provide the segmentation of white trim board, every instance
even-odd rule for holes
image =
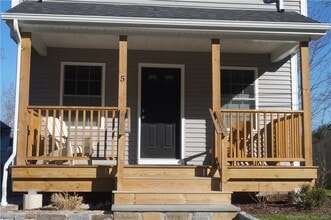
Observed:
[[[184,158],[185,152],[185,116],[184,111],[185,103],[184,98],[185,92],[184,94],[185,88],[185,65],[181,64],[167,64],[147,63],[138,63],[138,96],[137,117],[138,121],[137,126],[138,124],[137,133],[137,160],[138,164],[158,164],[163,165],[167,164],[170,165],[181,164],[182,159]],[[167,68],[177,68],[181,70],[181,86],[180,90],[181,94],[181,110],[180,114],[181,120],[181,140],[180,159],[168,159],[142,158],[140,157],[141,151],[140,152],[141,144],[141,78],[142,74],[141,69],[144,67]]]

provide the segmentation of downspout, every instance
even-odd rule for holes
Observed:
[[[18,25],[18,20],[14,18],[13,22],[14,26],[14,32],[16,33],[17,37],[18,44],[17,51],[17,62],[16,81],[16,85],[15,104],[14,123],[13,144],[13,149],[12,153],[6,162],[3,169],[2,191],[1,206],[6,206],[8,205],[7,198],[7,188],[8,170],[9,166],[13,163],[16,156],[17,148],[17,144],[18,122],[18,115],[19,99],[20,77],[21,55],[21,37]]]
[[[277,11],[280,12],[284,12],[284,1],[282,0],[263,0],[264,3],[268,4],[272,3],[276,3]]]

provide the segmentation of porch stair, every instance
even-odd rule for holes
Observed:
[[[113,192],[114,194],[114,204],[118,205],[193,205],[202,204],[206,205],[227,204],[231,204],[231,192],[220,192],[220,178],[216,175],[210,176],[210,167],[182,166],[127,166],[124,170],[122,189]]]

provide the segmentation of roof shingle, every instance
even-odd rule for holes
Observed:
[[[204,20],[236,21],[271,22],[280,22],[303,23],[318,23],[318,22],[295,12],[286,12],[280,13],[276,11],[244,10],[217,9],[197,8],[171,7],[150,6],[134,5],[105,4],[87,3],[71,3],[49,2],[38,2],[26,1],[7,11],[7,13],[15,13],[47,15],[65,15],[88,16],[122,17],[165,19],[181,19]]]

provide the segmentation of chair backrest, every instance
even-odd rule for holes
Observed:
[[[64,121],[61,122],[59,118],[55,117],[49,117],[45,120],[47,120],[47,127],[49,135],[54,136],[55,140],[56,147],[59,148],[60,148],[60,143],[62,140],[62,148],[66,148],[67,143],[69,145],[71,145],[70,144],[67,139],[68,139],[68,128]],[[71,146],[67,146],[69,147]]]

